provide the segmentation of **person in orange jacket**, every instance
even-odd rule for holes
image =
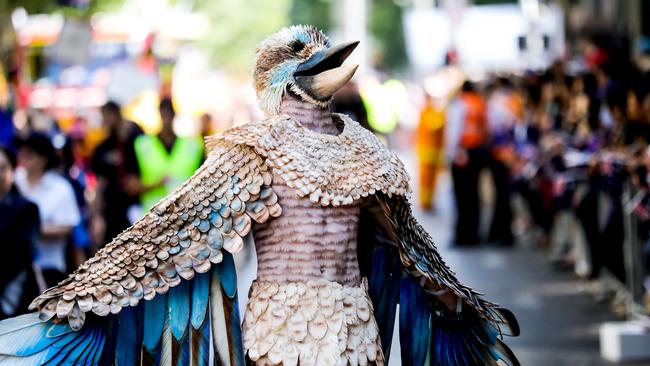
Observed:
[[[421,111],[416,136],[416,147],[419,164],[419,172],[420,176],[419,185],[419,197],[421,208],[428,211],[435,209],[435,196],[437,179],[441,171],[444,160],[444,136],[445,112],[442,105],[427,95],[425,101],[425,103]]]
[[[477,92],[473,83],[466,81],[463,85],[460,93],[451,103],[448,108],[445,132],[445,146],[447,157],[450,162],[457,212],[454,241],[456,245],[479,245],[479,236],[480,212],[481,208],[478,183],[481,170],[486,166],[488,159],[487,145],[489,137],[489,128],[487,121],[485,99]]]

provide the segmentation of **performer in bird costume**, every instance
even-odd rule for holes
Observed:
[[[37,312],[0,322],[0,366],[9,365],[292,365],[384,365],[389,356],[395,318],[399,316],[402,365],[496,365],[498,359],[509,365],[518,365],[516,358],[500,339],[502,334],[517,335],[519,331],[514,316],[460,283],[441,259],[432,240],[413,217],[408,200],[408,177],[401,161],[365,129],[347,117],[327,111],[332,95],[352,77],[357,66],[342,64],[358,43],[333,46],[319,30],[310,26],[288,26],[259,44],[253,77],[259,101],[268,119],[237,127],[206,139],[209,157],[189,180],[60,283],[34,300],[32,306]],[[233,257],[247,243],[255,244],[258,261],[257,279],[252,285],[242,323],[238,310],[238,298]]]

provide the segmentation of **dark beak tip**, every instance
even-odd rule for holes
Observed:
[[[346,47],[346,48],[348,47],[352,50],[354,50],[360,43],[360,41],[358,40],[354,41],[352,41],[347,44]]]

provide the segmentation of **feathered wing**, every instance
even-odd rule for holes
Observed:
[[[359,238],[359,255],[362,272],[369,278],[369,291],[375,307],[375,316],[379,326],[385,355],[389,357],[395,317],[399,316],[401,356],[404,365],[447,365],[462,366],[496,365],[499,359],[509,365],[519,365],[516,357],[500,339],[501,335],[519,335],[519,326],[511,312],[483,299],[479,293],[461,284],[440,256],[431,238],[412,215],[410,205],[405,196],[377,194],[375,201],[361,214]],[[456,310],[450,311],[438,298],[450,292],[458,299]],[[399,314],[396,307],[399,302]]]
[[[224,365],[243,365],[244,361],[237,301],[236,276],[232,255],[240,250],[245,240],[251,239],[252,220],[261,223],[282,213],[275,194],[270,188],[272,176],[262,158],[249,147],[225,141],[214,144],[208,159],[186,183],[151,209],[147,215],[121,234],[57,286],[48,290],[31,304],[38,312],[0,322],[0,365],[94,365],[101,364],[132,365],[141,361],[146,364],[177,365],[193,364],[206,365],[213,349],[215,360]]]

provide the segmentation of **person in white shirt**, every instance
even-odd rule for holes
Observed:
[[[73,189],[69,182],[59,174],[52,170],[59,163],[51,142],[48,137],[35,133],[19,143],[18,158],[19,167],[16,171],[15,182],[19,192],[38,206],[41,222],[41,235],[37,242],[37,252],[36,264],[42,271],[48,286],[53,286],[65,278],[67,272],[66,257],[66,244],[73,227],[80,222],[80,214]]]

